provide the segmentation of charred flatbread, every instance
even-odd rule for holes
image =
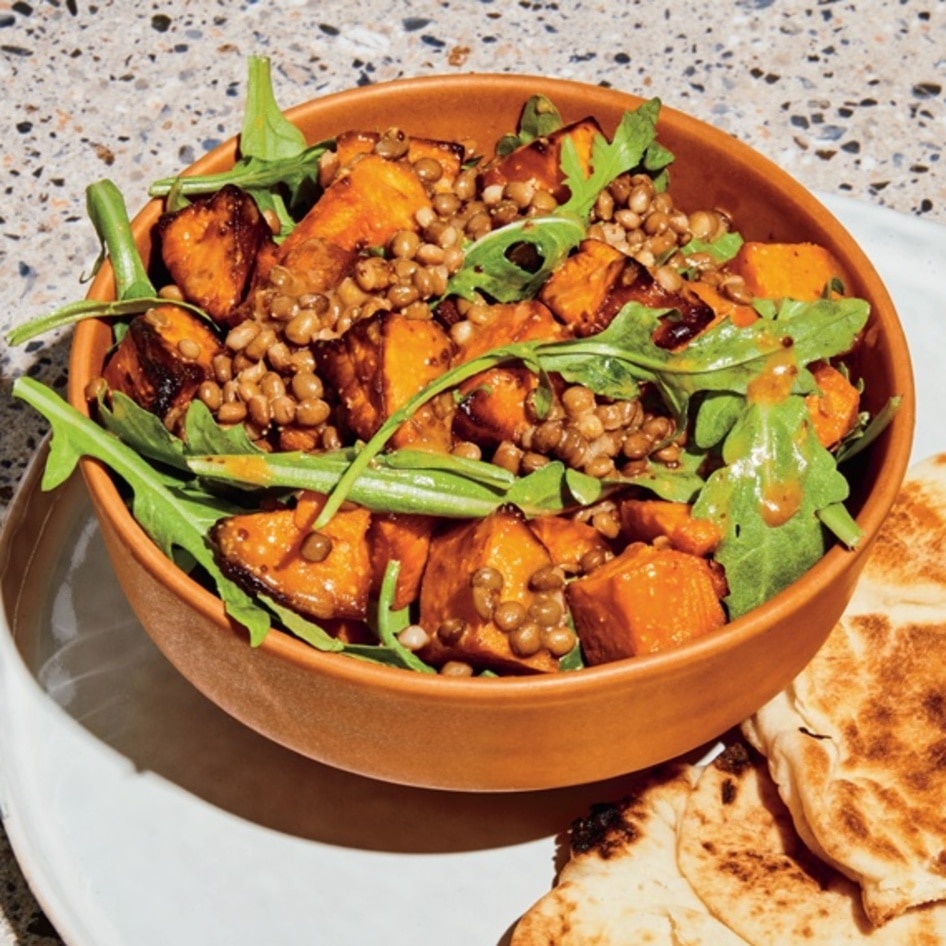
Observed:
[[[874,946],[941,946],[946,940],[946,904],[930,904],[899,915],[878,928],[867,918],[858,884],[814,855],[800,838],[763,758],[744,743],[735,743],[705,768],[682,766],[666,771],[638,794],[619,803],[599,806],[572,827],[570,854],[554,888],[521,917],[509,946],[637,946],[643,944],[682,946],[796,946],[803,943],[855,946],[864,943]]]
[[[910,471],[897,501],[876,542],[849,607],[820,652],[794,682],[743,725],[745,736],[768,758],[770,770],[801,837],[812,850],[860,885],[866,914],[877,927],[921,904],[946,899],[946,454],[923,462]]]
[[[765,762],[741,744],[734,745],[704,770],[689,799],[678,832],[678,862],[683,875],[708,909],[748,942],[760,946],[797,946],[802,943],[837,945],[868,943],[878,946],[939,946],[946,941],[946,906],[938,905],[907,912],[877,929],[867,917],[857,884],[813,855],[795,832],[791,816],[767,770]]]
[[[598,806],[587,818],[577,820],[571,829],[569,858],[559,875],[556,886],[522,917],[512,935],[510,946],[583,946],[598,944],[610,946],[745,946],[745,942],[712,916],[679,871],[676,859],[677,829],[698,771],[694,766],[682,765],[656,772],[650,782],[621,802]]]

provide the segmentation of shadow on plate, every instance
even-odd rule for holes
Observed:
[[[18,650],[35,683],[64,711],[102,743],[129,759],[137,771],[155,774],[207,802],[248,821],[293,836],[351,848],[407,853],[455,852],[492,849],[559,834],[593,802],[619,797],[632,786],[632,777],[553,791],[506,794],[471,794],[424,790],[387,784],[318,764],[263,738],[223,712],[188,683],[159,652],[135,618],[112,574],[81,480],[74,478],[50,495],[40,492],[36,467],[26,481],[4,536],[3,590],[8,619]]]

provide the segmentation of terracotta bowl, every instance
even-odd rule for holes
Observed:
[[[834,547],[810,572],[768,603],[722,629],[675,650],[572,673],[537,678],[447,679],[387,668],[316,651],[284,633],[272,631],[260,648],[251,648],[243,631],[228,620],[220,600],[177,569],[151,542],[126,509],[108,473],[91,460],[81,467],[119,580],[142,624],[171,662],[203,693],[250,728],[317,761],[379,779],[423,787],[473,791],[535,790],[591,782],[642,768],[703,745],[741,720],[788,683],[814,654],[849,600],[871,541],[895,497],[909,458],[913,423],[913,388],[908,350],[892,302],[871,264],[844,228],[803,188],[770,162],[720,131],[664,107],[659,124],[659,139],[676,154],[672,186],[676,204],[689,209],[712,206],[728,210],[746,239],[819,242],[830,248],[845,269],[850,293],[870,300],[872,314],[857,369],[866,380],[868,406],[876,410],[892,393],[904,397],[900,415],[853,474],[853,509],[867,539],[856,553]],[[625,109],[637,106],[641,100],[618,91],[546,78],[469,75],[399,81],[326,96],[288,112],[313,142],[354,127],[383,130],[395,124],[409,133],[433,137],[473,137],[484,149],[516,126],[522,104],[533,93],[549,95],[569,121],[594,114],[609,135]],[[84,412],[83,387],[100,371],[110,336],[107,326],[90,320],[77,329],[71,363],[70,398]],[[159,205],[152,201],[135,219],[134,230],[146,259]],[[193,167],[197,173],[222,170],[234,161],[235,141],[210,152]],[[92,297],[110,298],[114,282],[106,266],[91,287]]]

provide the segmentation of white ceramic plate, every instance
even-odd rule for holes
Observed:
[[[257,737],[204,699],[167,664],[135,620],[115,583],[81,484],[74,480],[53,495],[40,494],[36,469],[18,494],[0,545],[4,614],[0,614],[0,812],[28,880],[53,923],[72,946],[187,946],[191,944],[432,943],[477,946],[500,943],[519,914],[550,887],[555,874],[556,837],[591,801],[617,798],[626,786],[621,780],[564,791],[505,796],[446,794],[385,785],[316,765]],[[918,391],[917,459],[946,448],[936,411],[946,400],[946,374],[938,364],[938,352],[946,350],[946,229],[840,198],[823,198],[867,249],[893,294],[913,347]]]

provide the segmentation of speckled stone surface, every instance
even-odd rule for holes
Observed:
[[[0,331],[83,295],[80,276],[89,271],[98,249],[84,212],[84,187],[102,176],[113,178],[134,208],[150,180],[166,175],[237,132],[242,114],[246,55],[271,55],[278,98],[285,107],[329,91],[411,75],[494,71],[557,75],[655,96],[738,137],[772,158],[809,188],[849,196],[946,223],[946,0],[786,0],[570,2],[475,0],[284,0],[269,2],[161,0],[138,4],[79,0],[0,1],[0,166],[3,172],[0,208]],[[22,372],[59,387],[64,379],[68,332],[12,350],[0,341],[0,515],[6,510],[25,465],[45,432],[42,422],[10,397],[11,381]],[[5,838],[0,836],[0,945],[40,946],[61,942],[29,891]]]

